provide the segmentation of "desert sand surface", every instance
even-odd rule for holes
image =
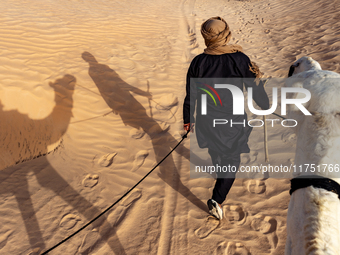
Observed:
[[[31,255],[40,254],[74,232],[114,202],[139,180],[179,142],[183,133],[182,106],[185,95],[185,75],[191,60],[205,48],[200,31],[200,24],[210,17],[221,16],[229,23],[233,36],[232,43],[240,44],[248,56],[259,65],[265,77],[286,77],[290,65],[301,56],[308,55],[319,62],[324,69],[340,72],[340,1],[254,0],[247,1],[219,0],[128,1],[104,0],[2,0],[0,4],[0,62],[0,255],[18,254]],[[259,175],[257,179],[237,178],[223,206],[226,216],[220,222],[208,216],[206,201],[210,198],[214,182],[213,178],[190,179],[190,142],[188,138],[159,167],[122,201],[97,221],[48,254],[90,254],[94,255],[125,254],[220,254],[283,255],[286,238],[286,218],[289,199],[289,179],[277,179]],[[283,164],[294,161],[296,137],[291,130],[278,126],[268,129],[269,161],[273,164]],[[264,163],[263,129],[254,129],[249,142],[251,153],[243,154],[241,164],[247,165]]]

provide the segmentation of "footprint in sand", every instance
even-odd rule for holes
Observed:
[[[250,163],[252,163],[256,161],[257,160],[258,152],[256,151],[251,151],[250,154]]]
[[[247,154],[243,154],[242,156],[241,154],[241,164],[248,164],[250,162],[250,158]]]
[[[111,165],[115,156],[118,154],[116,153],[109,153],[104,155],[98,160],[98,164],[103,167],[107,167]]]
[[[113,225],[113,226],[117,226],[122,222],[125,217],[126,213],[127,213],[129,208],[138,200],[140,199],[142,195],[142,191],[137,189],[137,190],[132,191],[132,193],[126,198],[122,201],[121,205],[117,207],[115,211],[108,216],[108,221],[114,224]]]
[[[227,246],[225,241],[219,244],[218,245],[214,253],[214,255],[222,255],[226,254],[226,248]]]
[[[266,191],[266,187],[265,182],[263,179],[253,179],[249,180],[247,184],[246,183],[247,189],[250,193],[257,194],[261,194],[265,192]]]
[[[178,97],[174,96],[174,94],[170,93],[172,94],[167,95],[162,97],[158,100],[157,101],[156,109],[161,110],[169,110],[175,106],[178,105]]]
[[[256,151],[251,151],[251,152],[246,154],[242,154],[241,159],[241,164],[246,164],[255,162],[257,159],[258,152]]]
[[[281,135],[281,140],[285,143],[295,143],[297,138],[296,134],[290,132],[286,132]]]
[[[251,255],[250,251],[249,251],[245,245],[241,243],[229,242],[228,242],[225,254],[236,255]]]
[[[126,207],[127,207],[131,206],[133,202],[134,202],[140,198],[142,194],[142,191],[137,189],[135,189],[135,190],[131,192],[129,196],[124,199],[121,204],[122,205]]]
[[[143,137],[145,133],[142,129],[137,129],[136,128],[132,129],[129,133],[130,137],[134,138],[135,139],[139,139]]]
[[[189,47],[193,49],[198,48],[196,47],[200,47],[199,46],[197,42],[197,39],[196,34],[192,31],[191,30],[188,34]]]
[[[225,241],[221,243],[220,243],[215,251],[214,255],[219,255],[223,254],[228,255],[251,255],[250,251],[249,250],[244,244],[237,242],[229,242]]]
[[[251,223],[251,227],[256,231],[258,231],[266,236],[270,245],[271,245],[271,249],[276,249],[278,242],[278,238],[276,232],[277,226],[277,222],[273,217],[269,216],[258,215],[253,219]]]
[[[81,221],[81,218],[79,216],[72,214],[66,214],[61,220],[59,224],[59,226],[67,230],[71,229],[76,225],[78,221]]]
[[[136,154],[135,159],[133,163],[133,166],[132,171],[135,171],[141,167],[144,163],[145,159],[149,154],[150,153],[146,150],[142,150],[140,151]]]
[[[225,205],[223,208],[225,218],[232,224],[242,225],[246,222],[247,216],[247,214],[240,205]]]
[[[98,180],[99,176],[95,174],[93,175],[89,174],[83,179],[82,183],[84,187],[92,188],[93,187],[98,184]]]
[[[152,126],[149,130],[149,133],[154,134],[159,134],[165,132],[167,132],[169,130],[170,126],[167,122],[163,122],[160,124],[156,124]]]
[[[205,238],[211,233],[219,226],[220,222],[221,221],[212,216],[208,216],[208,217],[205,221],[203,225],[195,231],[195,235],[199,238],[201,239]]]
[[[90,254],[91,251],[94,247],[94,243],[95,245],[100,238],[100,236],[99,232],[95,229],[90,232],[86,234],[78,250],[79,254]]]
[[[90,232],[87,233],[83,239],[81,244],[78,250],[79,254],[94,254],[90,252],[97,247],[96,246],[100,243],[101,237],[107,235],[111,232],[113,228],[117,228],[121,222],[125,219],[125,217],[129,210],[134,205],[136,201],[140,199],[142,195],[142,191],[138,189],[135,189],[125,198],[113,210],[108,213],[107,219],[104,223],[99,225],[94,229]]]
[[[35,248],[31,250],[27,255],[39,255],[40,253],[40,248]]]

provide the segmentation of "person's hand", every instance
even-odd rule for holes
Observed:
[[[184,130],[188,132],[189,128],[193,134],[194,130],[194,123],[186,123],[188,124],[184,124]]]

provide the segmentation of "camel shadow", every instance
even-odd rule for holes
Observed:
[[[0,195],[10,194],[15,197],[17,205],[21,213],[29,240],[30,247],[16,247],[19,249],[30,249],[35,255],[47,249],[40,225],[48,226],[49,231],[45,235],[49,236],[56,230],[56,226],[51,227],[48,219],[38,219],[36,215],[38,210],[34,207],[41,207],[46,204],[51,200],[51,196],[41,196],[33,202],[29,180],[33,176],[35,177],[40,186],[46,190],[51,190],[55,196],[60,197],[70,206],[89,221],[102,212],[80,194],[55,170],[44,156],[48,153],[48,145],[58,143],[67,130],[72,115],[73,101],[73,94],[76,81],[75,77],[66,74],[63,78],[57,80],[53,83],[49,83],[55,92],[55,105],[50,115],[43,119],[39,120],[30,119],[28,115],[22,114],[15,110],[4,111],[0,102],[0,117],[1,121],[0,126],[0,141],[3,141],[3,149],[1,150],[0,165]],[[90,249],[106,240],[114,254],[126,254],[116,234],[115,228],[107,220],[104,216],[91,225],[98,228],[100,237],[89,249]],[[2,222],[1,227],[6,227],[6,221],[10,221],[10,217],[6,217],[2,216]],[[7,210],[6,199],[0,202]],[[9,166],[25,161],[30,161],[14,166]],[[83,249],[82,254],[89,252]],[[14,247],[10,248],[13,252]]]
[[[147,115],[146,110],[130,93],[130,91],[138,95],[151,98],[151,94],[130,85],[123,81],[118,74],[107,65],[98,63],[94,56],[88,52],[83,52],[82,57],[89,65],[89,69],[88,73],[94,82],[104,100],[114,113],[119,115],[124,124],[137,129],[141,129],[150,137],[157,162],[160,162],[179,142],[168,132],[162,129],[160,125],[151,117]],[[170,155],[159,167],[159,177],[176,191],[201,210],[207,211],[207,206],[190,191],[182,182],[179,174],[176,168],[172,155]],[[190,160],[190,151],[181,144],[176,150],[181,155]]]

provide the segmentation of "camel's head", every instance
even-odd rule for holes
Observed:
[[[303,56],[305,57],[302,57],[296,61],[295,61],[293,65],[291,65],[288,76],[289,77],[295,74],[310,70],[322,70],[322,69],[319,63],[311,58],[312,57]]]

